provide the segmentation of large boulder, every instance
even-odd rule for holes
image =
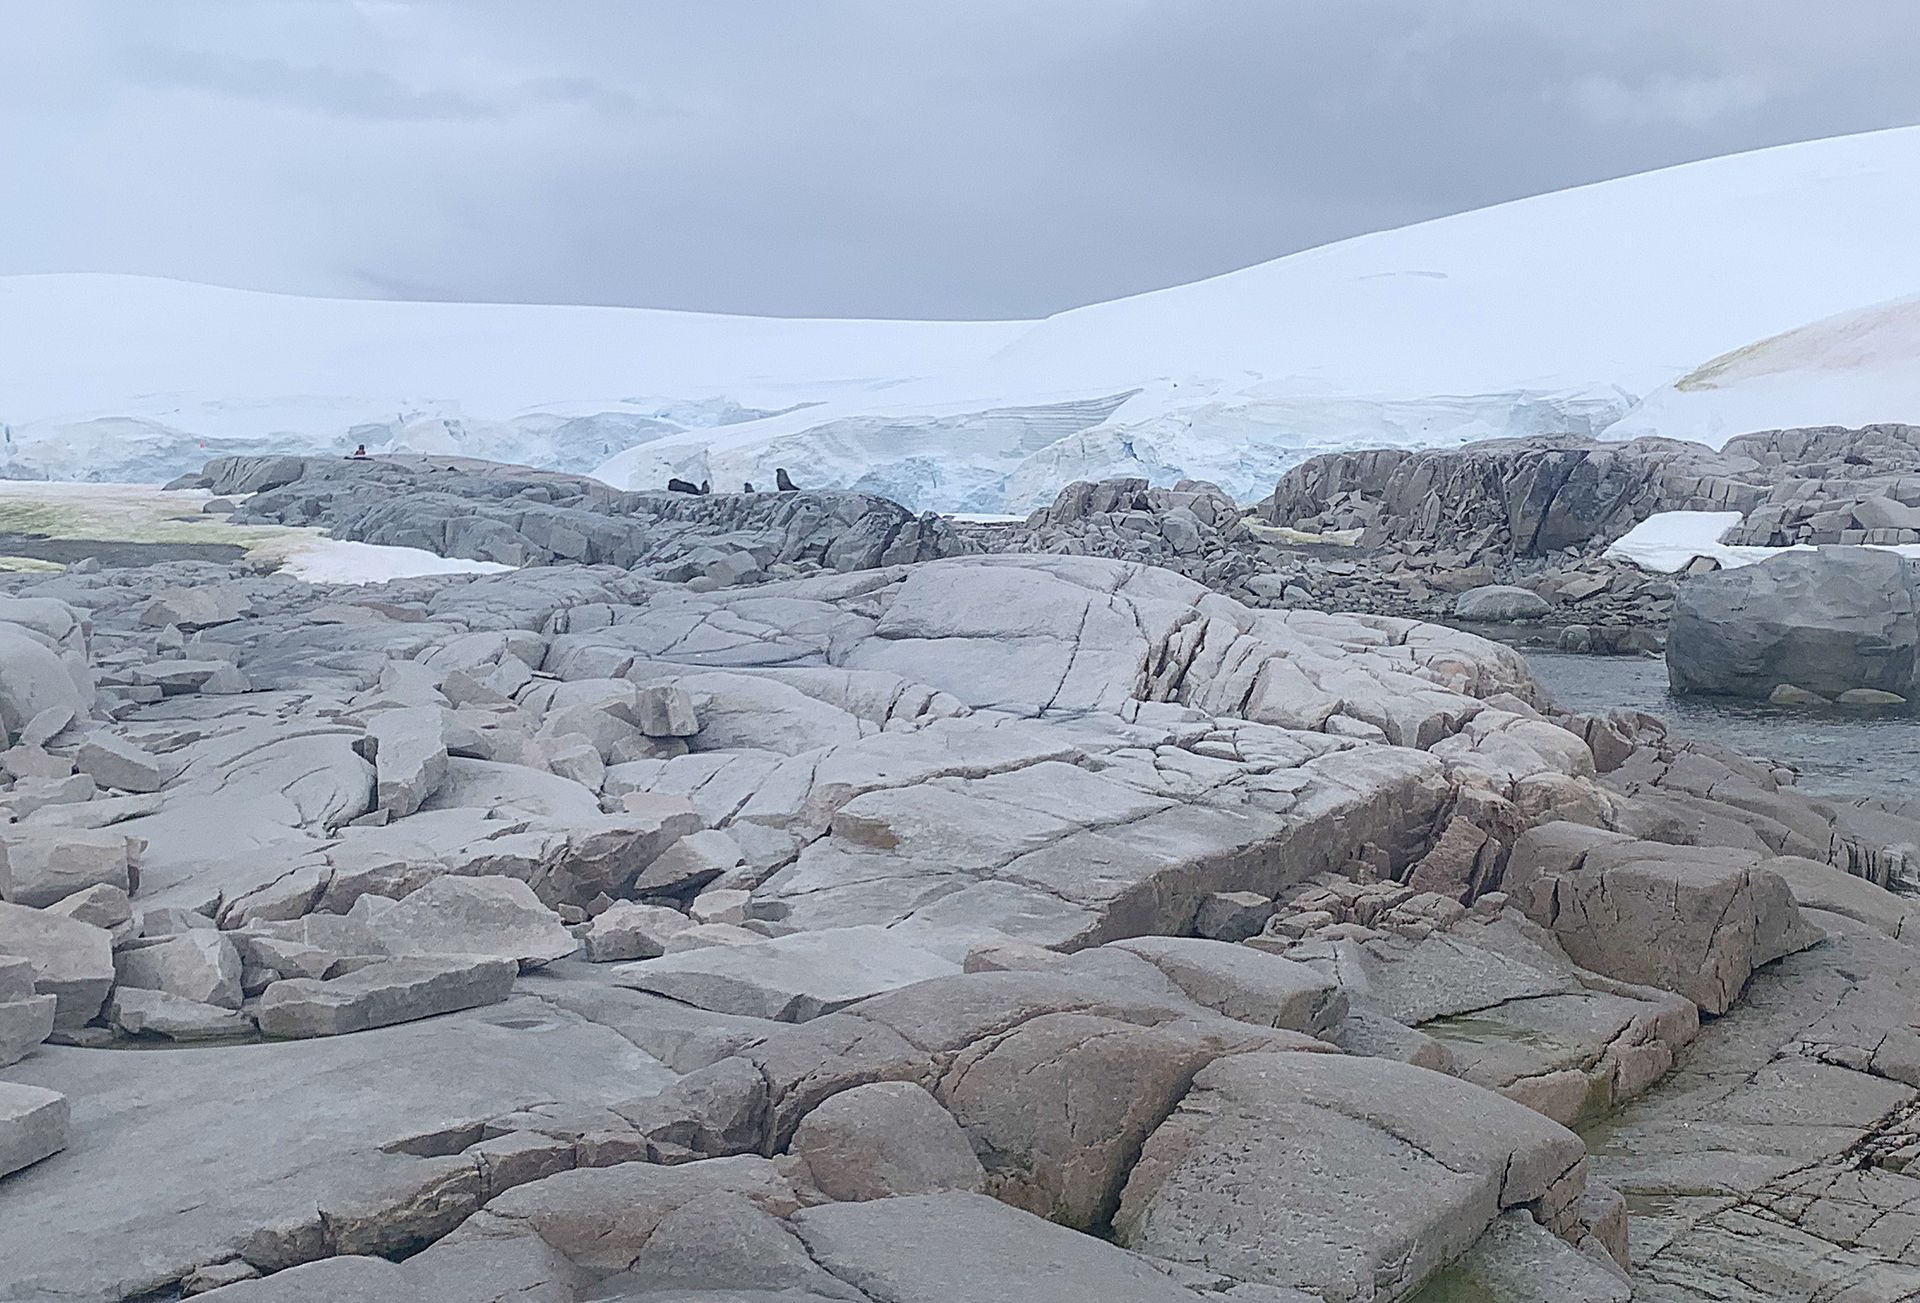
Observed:
[[[57,998],[55,1022],[59,1028],[80,1027],[92,1019],[99,1011],[116,976],[110,936],[106,930],[54,912],[0,902],[0,954],[24,958],[32,965],[34,992]]]
[[[1678,588],[1666,651],[1673,691],[1765,699],[1787,685],[1831,698],[1851,689],[1872,689],[1911,698],[1920,686],[1920,586],[1915,567],[1897,554],[1879,549],[1835,547],[1785,554],[1759,564],[1695,578]]]
[[[0,732],[11,738],[42,712],[56,710],[84,714],[91,704],[91,692],[84,691],[71,667],[56,650],[27,629],[10,623],[0,623]]]
[[[194,928],[149,945],[141,945],[123,950],[115,957],[116,981],[122,986],[161,991],[184,999],[232,1010],[242,1005],[242,963],[237,949],[224,934],[211,928]]]
[[[441,711],[435,706],[417,706],[383,712],[372,719],[367,730],[373,740],[377,804],[397,818],[412,814],[437,792],[447,776],[449,758],[445,742]]]
[[[1515,586],[1495,584],[1477,587],[1460,594],[1455,601],[1455,615],[1462,620],[1481,622],[1512,622],[1539,619],[1550,612],[1550,603],[1531,590]]]
[[[541,902],[526,882],[498,875],[436,878],[370,919],[366,927],[389,956],[464,955],[515,960],[522,968],[533,968],[571,954],[579,945],[554,912]]]
[[[127,837],[109,830],[61,829],[57,831],[15,826],[0,834],[0,898],[17,904],[45,908],[90,888],[105,885],[126,893],[132,884]]]
[[[1801,915],[1787,881],[1765,866],[1758,852],[1720,847],[1689,847],[1608,837],[1568,838],[1556,835],[1562,824],[1547,824],[1522,836],[1510,859],[1505,887],[1528,913],[1552,931],[1575,963],[1617,980],[1665,989],[1683,996],[1711,1015],[1730,1009],[1756,968],[1820,941],[1821,931]]]
[[[55,1091],[24,1084],[0,1082],[0,1178],[43,1159],[65,1147],[68,1138],[69,1108],[66,1097]]]
[[[33,964],[24,959],[0,955],[0,1068],[19,1060],[52,1033],[56,1002],[55,996],[35,992]]]
[[[806,1115],[794,1135],[790,1152],[804,1162],[813,1184],[833,1201],[852,1201],[954,1191],[982,1192],[987,1176],[958,1123],[922,1086],[911,1082],[875,1082],[838,1093]]]
[[[1199,1268],[1247,1285],[1302,1290],[1325,1299],[1390,1301],[1410,1296],[1434,1272],[1467,1251],[1504,1210],[1522,1208],[1549,1224],[1563,1220],[1585,1188],[1585,1149],[1576,1135],[1518,1104],[1436,1072],[1401,1063],[1339,1055],[1255,1053],[1227,1057],[1201,1070],[1178,1108],[1148,1139],[1130,1176],[1113,1225],[1118,1242],[1137,1251]]]

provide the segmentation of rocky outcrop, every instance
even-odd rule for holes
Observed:
[[[1747,477],[1755,464],[1736,454],[1717,455],[1702,445],[1648,438],[1623,444],[1544,436],[1488,441],[1450,449],[1390,449],[1318,455],[1286,473],[1260,512],[1270,524],[1315,532],[1359,528],[1381,541],[1414,538],[1460,547],[1473,556],[1530,557],[1612,541],[1649,515],[1668,510],[1747,510],[1761,500],[1762,488]]]
[[[1902,700],[1915,697],[1920,681],[1920,568],[1893,553],[1860,548],[1831,548],[1779,556],[1766,562],[1693,580],[1679,593],[1666,652],[1673,691],[1766,699],[1786,688],[1832,700],[1850,692],[1887,694]]]
[[[1804,1094],[1749,1095],[1723,1128],[1717,1095],[1663,1124],[1714,1150],[1715,1180],[1772,1221],[1701,1208],[1669,1237],[1694,1271],[1728,1266],[1716,1219],[1795,1261],[1857,1254],[1843,1192],[1815,1191],[1835,1216],[1788,1225],[1796,1173],[1904,1151],[1895,1093],[1917,1082],[1902,917],[1875,882],[1903,882],[1920,820],[1898,803],[1809,802],[1767,768],[1669,737],[1644,717],[1559,717],[1511,650],[1417,620],[1252,606],[1168,569],[1092,555],[965,555],[839,570],[827,542],[818,558],[692,577],[565,563],[337,590],[199,565],[0,578],[0,585],[83,626],[94,719],[42,719],[0,779],[20,846],[103,839],[100,864],[19,857],[43,905],[0,903],[1,1030],[7,1078],[71,1100],[72,1143],[0,1180],[0,1297],[201,1294],[230,1299],[767,1296],[842,1299],[1403,1299],[1465,1280],[1497,1297],[1532,1279],[1613,1303],[1626,1211],[1575,1128],[1659,1106],[1669,1077],[1741,1057],[1739,1091],[1766,1090],[1768,1064],[1848,1073],[1817,1128],[1799,1124]],[[1203,556],[1279,546],[1205,490],[1092,486],[1040,526],[1092,539],[1139,515],[1171,550],[1197,520]],[[530,486],[615,522],[614,498],[492,469],[410,470],[473,495],[475,520],[541,518]],[[292,503],[364,468],[236,467],[230,488]],[[137,748],[165,778],[141,792],[74,771],[82,748]],[[228,618],[190,632],[143,618],[158,590],[212,591]],[[1611,1160],[1616,1178],[1659,1217],[1659,1172]],[[694,495],[680,508],[702,531],[736,519],[740,504]],[[1634,1239],[1649,1277],[1683,1275]],[[1651,1111],[1635,1153],[1665,1153]],[[162,660],[232,669],[156,674]]]
[[[1307,529],[1268,523],[1265,508],[1239,508],[1209,483],[1182,482],[1171,489],[1149,487],[1143,479],[1068,484],[1054,504],[1017,523],[954,522],[954,530],[976,551],[1093,556],[1145,562],[1178,572],[1251,606],[1348,610],[1413,618],[1523,619],[1582,625],[1583,650],[1648,650],[1672,593],[1672,581],[1600,555],[1600,540],[1576,554],[1558,552],[1553,559],[1514,556],[1498,538],[1459,534],[1445,521],[1432,537],[1367,527],[1374,516],[1345,515],[1301,522]],[[1470,590],[1495,587],[1511,593],[1508,600],[1471,615],[1460,614],[1459,603]]]
[[[1767,490],[1728,542],[1772,547],[1799,544],[1920,544],[1920,427],[1883,423],[1856,429],[1825,427],[1769,431],[1740,436],[1726,443],[1724,455],[1750,460],[1759,468],[1752,478],[1767,485]]]
[[[724,583],[823,569],[846,571],[938,558],[966,550],[941,517],[915,514],[883,498],[850,491],[736,494],[622,493],[592,479],[458,458],[399,456],[367,460],[223,457],[175,486],[204,486],[218,493],[253,492],[231,517],[235,522],[319,526],[336,538],[423,549],[443,555],[515,565],[591,564],[655,573],[679,582],[699,578]]]

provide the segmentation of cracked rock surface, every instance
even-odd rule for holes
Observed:
[[[510,468],[399,466],[360,500],[335,468],[253,459],[208,470],[244,513],[400,531],[405,493],[442,495],[414,545],[522,547],[520,571],[329,588],[198,563],[0,578],[0,649],[32,646],[0,681],[0,848],[0,1202],[0,1301],[146,1298],[926,1303],[1009,1299],[1370,1303],[1419,1298],[1900,1300],[1919,1292],[1920,1021],[1906,888],[1920,824],[1899,804],[1807,800],[1767,767],[1669,735],[1647,716],[1559,714],[1510,649],[1409,619],[1252,608],[1175,572],[1096,556],[974,555],[884,511],[840,515],[800,494],[648,502]],[[789,559],[677,571],[718,536],[776,529],[798,541]],[[622,555],[573,515],[624,524]]]

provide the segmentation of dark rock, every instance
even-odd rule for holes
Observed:
[[[1830,699],[1850,689],[1873,689],[1910,698],[1920,686],[1920,620],[1915,567],[1896,554],[1868,549],[1823,548],[1816,551],[1789,553],[1756,565],[1693,579],[1678,594],[1666,654],[1673,691],[1767,699],[1783,684]]]

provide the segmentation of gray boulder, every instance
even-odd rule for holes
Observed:
[[[1756,968],[1820,941],[1822,933],[1801,915],[1787,882],[1752,851],[1623,840],[1598,840],[1584,847],[1569,838],[1558,849],[1542,851],[1557,823],[1523,834],[1510,860],[1505,887],[1530,915],[1553,932],[1574,962],[1613,979],[1664,989],[1686,997],[1710,1015],[1730,1009]]]
[[[48,907],[89,888],[110,887],[124,894],[131,886],[127,837],[108,830],[14,828],[0,832],[0,899],[27,906]]]
[[[1782,555],[1758,564],[1694,578],[1678,588],[1666,654],[1671,685],[1675,692],[1767,699],[1783,684],[1831,698],[1851,689],[1875,689],[1911,699],[1920,687],[1920,613],[1915,568],[1894,552],[1856,547],[1833,547]]]
[[[67,1098],[58,1092],[25,1084],[0,1082],[0,1178],[39,1161],[64,1148],[68,1137],[69,1110]]]
[[[1276,908],[1272,898],[1254,892],[1234,891],[1212,893],[1202,900],[1196,913],[1194,929],[1199,936],[1226,942],[1241,941],[1260,934]]]
[[[1455,601],[1455,614],[1462,620],[1481,622],[1511,622],[1540,619],[1552,609],[1547,601],[1531,590],[1511,585],[1484,585],[1459,594]]]
[[[337,1035],[406,1022],[498,1002],[507,998],[518,970],[514,961],[456,955],[382,960],[331,980],[287,979],[269,985],[261,996],[257,1016],[262,1033],[273,1037],[292,1038]]]
[[[841,1202],[956,1191],[983,1193],[986,1173],[957,1122],[924,1088],[911,1082],[880,1082],[837,1093],[805,1116],[794,1135],[789,1152],[804,1161],[812,1183],[830,1199]]]
[[[116,976],[110,935],[103,929],[51,911],[0,902],[0,954],[21,957],[32,963],[35,992],[56,997],[56,1026],[67,1029],[82,1026],[98,1013]]]
[[[636,721],[642,733],[651,738],[689,737],[697,733],[699,729],[692,698],[685,690],[675,685],[651,685],[641,690],[634,708]]]
[[[377,807],[389,810],[394,819],[414,814],[446,781],[449,757],[444,738],[442,711],[432,705],[383,711],[370,720],[367,731],[373,740]]]
[[[635,878],[631,889],[639,895],[673,895],[703,887],[742,862],[743,856],[737,843],[725,831],[706,829],[683,837],[665,850]]]
[[[390,956],[467,955],[512,960],[529,969],[569,955],[579,946],[555,912],[541,902],[527,882],[498,875],[479,877],[440,876],[367,921],[367,929]]]
[[[587,960],[597,962],[656,958],[666,953],[671,938],[696,926],[694,919],[669,907],[620,901],[595,917],[587,929],[584,940]]]
[[[145,627],[160,628],[171,625],[186,631],[226,624],[242,618],[250,612],[251,605],[243,593],[231,588],[200,587],[164,589],[154,595],[141,612],[140,621]]]
[[[0,1068],[17,1062],[52,1033],[56,1001],[53,996],[35,993],[33,965],[25,959],[0,956]]]
[[[239,1008],[242,1000],[242,966],[239,954],[231,940],[212,928],[198,928],[167,937],[157,943],[124,949],[114,958],[118,985],[160,991],[188,1000],[232,1010]]]
[[[121,985],[115,988],[107,1003],[104,1016],[114,1026],[128,1035],[153,1036],[176,1041],[193,1041],[223,1039],[246,1035],[254,1030],[253,1021],[237,1010],[189,999],[163,991]]]
[[[8,737],[20,733],[32,720],[50,710],[83,714],[90,704],[91,692],[83,692],[67,662],[50,645],[15,624],[0,624],[0,727]]]
[[[76,768],[90,776],[102,787],[137,793],[157,792],[178,772],[178,765],[170,759],[155,755],[118,736],[102,731],[90,735],[75,754]]]

